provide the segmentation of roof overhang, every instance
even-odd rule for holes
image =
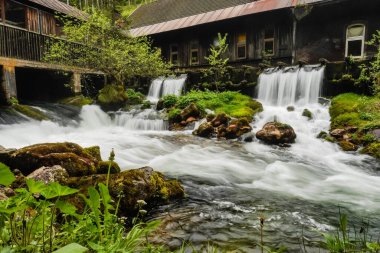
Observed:
[[[170,31],[182,29],[199,25],[220,21],[253,14],[260,13],[282,9],[294,7],[299,0],[261,0],[249,3],[218,10],[208,12],[190,16],[155,24],[134,28],[130,30],[130,34],[137,37],[151,35]]]
[[[78,9],[74,7],[64,3],[58,0],[27,0],[30,2],[44,7],[51,10],[76,18],[83,20],[86,20],[88,16],[87,15],[87,14]]]

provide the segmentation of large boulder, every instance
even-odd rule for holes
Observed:
[[[219,127],[221,125],[227,126],[229,121],[230,121],[231,118],[226,114],[224,113],[220,113],[216,115],[211,121],[212,126],[215,127]]]
[[[211,137],[214,132],[214,128],[210,122],[204,122],[206,123],[202,123],[194,132],[193,130],[193,134],[202,137],[207,137],[205,138]]]
[[[182,119],[182,120],[186,121],[187,119],[191,117],[195,118],[199,118],[201,115],[201,111],[195,103],[191,103],[191,104],[186,107],[186,108],[181,111],[180,115]]]
[[[245,118],[241,118],[239,119],[235,119],[231,121],[229,125],[226,129],[226,131],[225,135],[226,139],[235,139],[240,137],[243,135],[252,131],[252,127],[250,126],[249,121]]]
[[[94,174],[96,171],[98,160],[92,156],[81,147],[74,143],[64,142],[66,143],[51,143],[37,144],[19,149],[11,154],[8,164],[12,169],[19,169],[23,174],[27,175],[39,168],[45,166],[50,166],[59,165],[66,169],[66,170],[70,176],[81,176]]]
[[[184,198],[184,190],[180,183],[176,180],[167,180],[161,173],[154,171],[150,166],[138,169],[125,171],[115,174],[111,174],[109,178],[109,186],[110,194],[116,202],[120,197],[120,214],[130,216],[137,210],[137,200],[143,200],[148,203],[148,208],[158,204],[166,203],[170,200]],[[84,193],[88,190],[86,189],[99,183],[106,183],[107,175],[93,175],[91,176],[69,178],[67,182],[68,186],[80,189]]]
[[[25,178],[33,179],[37,181],[41,181],[47,184],[51,182],[58,182],[62,184],[64,184],[69,177],[69,175],[65,169],[58,165],[55,165],[51,167],[42,167],[34,171]]]
[[[5,164],[9,164],[10,158],[12,154],[17,150],[15,149],[9,149],[5,148],[2,146],[0,146],[0,162]]]
[[[262,129],[256,133],[256,137],[260,140],[269,144],[277,144],[292,143],[296,140],[296,135],[292,127],[289,125],[277,122],[269,122],[264,125],[263,129]]]

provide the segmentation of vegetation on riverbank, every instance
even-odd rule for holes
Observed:
[[[168,114],[175,114],[172,112],[180,113],[180,111],[188,106],[193,102],[202,112],[204,117],[206,113],[206,109],[212,110],[217,114],[224,113],[232,117],[239,118],[245,118],[252,120],[255,114],[262,111],[263,109],[262,105],[259,102],[255,101],[250,97],[237,92],[228,91],[224,92],[198,91],[190,91],[190,92],[180,97],[177,97],[170,95],[163,97],[163,105],[170,110]],[[174,118],[174,115],[170,116]]]
[[[336,139],[344,138],[345,143],[350,142],[356,145],[360,145],[364,146],[363,152],[378,158],[380,158],[380,146],[379,137],[377,132],[380,131],[380,96],[366,96],[350,93],[342,94],[332,99],[330,110],[331,120],[331,129],[330,133],[335,134]]]

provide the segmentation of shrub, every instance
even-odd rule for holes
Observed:
[[[165,95],[162,99],[164,108],[170,108],[176,105],[177,101],[178,101],[178,97],[175,95]]]
[[[169,111],[168,115],[168,119],[173,122],[180,122],[182,119],[180,115],[181,114],[181,110],[179,109],[173,109]]]
[[[131,105],[142,104],[144,100],[145,96],[143,94],[132,89],[127,89],[126,92],[127,99],[127,103]]]

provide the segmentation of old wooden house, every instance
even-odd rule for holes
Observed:
[[[57,0],[0,0],[0,66],[1,70],[0,75],[1,79],[0,102],[8,101],[12,97],[17,97],[21,95],[27,97],[32,93],[38,92],[42,94],[44,90],[46,95],[62,92],[59,87],[54,86],[54,81],[46,77],[44,81],[40,78],[49,76],[49,71],[68,71],[69,75],[77,92],[80,92],[80,75],[88,70],[71,68],[64,66],[50,64],[43,61],[43,56],[49,42],[54,39],[53,36],[62,34],[62,25],[58,17],[63,15],[80,20],[86,19],[86,15],[78,9]],[[41,83],[45,83],[44,87]]]
[[[371,57],[375,50],[365,43],[380,27],[380,1],[375,0],[247,0],[159,0],[152,3],[139,7],[130,17],[132,24],[131,34],[135,36],[148,36],[152,38],[154,45],[161,48],[165,58],[175,66],[185,68],[202,66],[207,64],[205,58],[209,53],[210,44],[217,45],[217,33],[228,34],[229,49],[225,56],[229,58],[231,64],[252,65],[259,63],[267,58],[275,62],[280,61],[293,64],[299,61],[310,63],[316,63],[322,58],[332,61],[342,61],[349,56],[360,59]]]

